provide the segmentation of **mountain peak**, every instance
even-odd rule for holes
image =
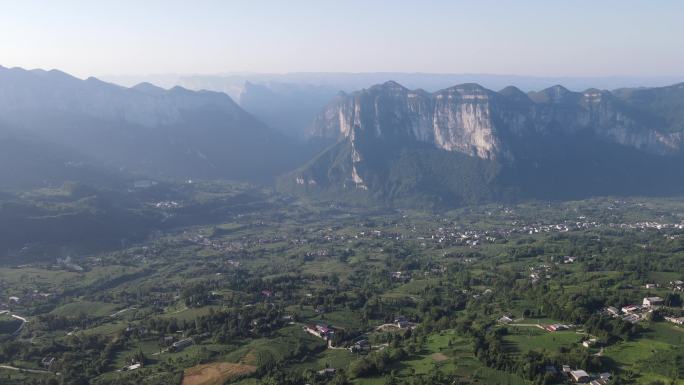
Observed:
[[[148,82],[143,82],[131,87],[131,89],[147,94],[154,95],[158,95],[162,94],[166,92],[163,88],[159,87]]]
[[[452,94],[458,94],[462,96],[471,96],[475,95],[479,97],[483,97],[491,93],[491,91],[484,87],[476,83],[463,83],[442,90],[435,93],[438,98],[443,97],[439,95]]]
[[[169,89],[169,92],[179,94],[190,94],[194,92],[186,88],[179,86],[174,86],[173,88]],[[201,91],[196,92],[199,94],[200,92]]]
[[[531,92],[529,95],[531,99],[538,103],[567,103],[576,101],[579,94],[573,92],[561,85],[555,85],[538,92]]]
[[[557,98],[563,97],[566,95],[571,93],[571,91],[561,85],[554,85],[542,91]]]
[[[514,86],[508,86],[498,91],[498,94],[504,97],[505,99],[515,103],[524,104],[529,104],[533,103],[533,102],[528,95],[518,88]]]
[[[527,94],[526,94],[521,90],[518,87],[510,85],[498,91],[498,93],[504,96],[513,96],[517,97],[519,96],[523,96],[527,97]]]
[[[448,88],[447,89],[461,90],[464,91],[471,91],[476,90],[480,91],[483,90],[487,90],[486,88],[477,83],[464,83],[456,85]]]
[[[388,80],[380,86],[385,89],[399,90],[403,91],[408,89],[397,82],[392,80]]]

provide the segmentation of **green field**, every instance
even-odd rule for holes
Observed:
[[[684,329],[664,323],[653,323],[648,326],[650,330],[634,341],[620,343],[605,349],[605,356],[613,362],[616,369],[625,372],[638,373],[636,380],[641,384],[648,384],[654,381],[663,381],[668,384],[672,379],[679,378],[677,384],[684,384]]]
[[[580,343],[584,336],[573,331],[564,331],[550,332],[534,327],[508,327],[509,332],[504,339],[507,350],[513,353],[523,353],[531,350],[540,351],[545,350],[552,351],[556,351],[561,348],[567,348]]]

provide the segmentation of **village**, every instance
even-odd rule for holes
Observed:
[[[465,381],[472,380],[474,371],[488,373],[487,381],[500,376],[515,384],[521,354],[541,354],[534,377],[554,379],[551,383],[577,382],[605,385],[626,373],[607,359],[619,361],[624,338],[649,340],[646,330],[675,333],[684,326],[681,305],[671,305],[684,286],[683,277],[666,264],[653,276],[634,274],[607,258],[596,258],[603,248],[587,254],[567,246],[568,242],[607,243],[616,229],[636,234],[638,251],[650,240],[649,249],[679,242],[677,225],[635,220],[633,225],[615,225],[586,218],[539,223],[509,211],[491,222],[460,222],[442,215],[432,218],[392,215],[358,221],[347,217],[287,226],[270,226],[266,216],[234,215],[229,223],[189,228],[166,234],[155,234],[149,243],[78,259],[63,258],[0,271],[1,306],[13,332],[22,325],[12,341],[60,342],[59,346],[23,361],[7,362],[8,366],[54,373],[66,370],[62,350],[75,348],[91,335],[100,335],[99,349],[116,352],[102,369],[106,376],[145,376],[168,368],[168,361],[188,369],[188,374],[207,365],[230,365],[253,377],[259,361],[274,360],[288,374],[311,370],[315,380],[324,383],[344,375],[361,384],[396,371],[403,379],[412,376],[411,368],[425,376],[436,371],[455,372]],[[633,325],[629,337],[586,328],[595,318]],[[595,284],[622,295],[599,298],[588,307],[574,296],[595,294]],[[489,334],[504,327],[509,332],[499,335]],[[474,214],[478,218],[491,216],[483,212]],[[12,315],[26,319],[24,324]]]

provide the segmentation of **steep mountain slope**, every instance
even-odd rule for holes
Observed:
[[[681,86],[648,90],[654,95],[644,95],[645,90],[614,93],[592,89],[579,93],[557,86],[528,95],[513,87],[494,92],[475,84],[463,84],[432,93],[407,89],[393,81],[348,95],[342,93],[316,119],[310,136],[337,139],[338,143],[313,161],[283,179],[283,185],[295,191],[302,190],[359,193],[392,200],[421,196],[440,203],[457,204],[519,197],[568,198],[599,194],[672,194],[684,191],[683,171],[681,166],[682,130],[671,113],[676,105],[684,106],[670,95]],[[662,100],[651,104],[644,102],[644,98],[650,100]]]
[[[0,125],[4,139],[16,139],[25,144],[39,143],[63,154],[79,154],[65,160],[79,162],[85,159],[113,169],[155,177],[186,178],[223,178],[265,180],[292,167],[302,160],[285,137],[260,122],[237,105],[226,94],[204,91],[193,92],[179,87],[166,90],[145,83],[128,89],[91,78],[82,80],[58,71],[11,69],[0,67]]]

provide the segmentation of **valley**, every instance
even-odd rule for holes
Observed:
[[[215,1],[63,1],[2,1],[0,28],[0,385],[684,385],[684,49],[684,2],[607,0],[425,1]]]
[[[669,320],[681,317],[683,203],[680,199],[600,198],[579,201],[481,205],[441,212],[358,206],[319,201],[305,201],[239,185],[171,185],[145,192],[148,202],[162,202],[161,191],[193,191],[176,205],[161,205],[173,228],[159,227],[151,236],[57,260],[42,252],[31,258],[32,248],[24,250],[25,263],[6,261],[0,271],[1,310],[26,318],[26,325],[15,334],[17,320],[3,319],[0,375],[7,384],[89,383],[96,384],[387,384],[477,383],[488,384],[549,384],[567,381],[563,366],[586,371],[593,379],[609,372],[613,384],[682,383],[684,328]],[[636,319],[606,314],[608,307],[619,309],[658,296],[663,302],[639,312]],[[192,216],[192,210],[216,212],[211,223],[179,221]]]

